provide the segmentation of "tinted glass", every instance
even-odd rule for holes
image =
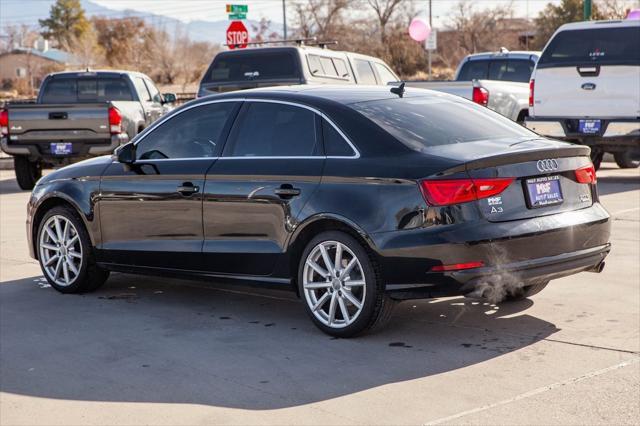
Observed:
[[[393,74],[387,67],[383,65],[378,63],[374,63],[374,67],[375,66],[381,80],[382,84],[386,84],[390,82],[394,82],[399,80],[398,77]]]
[[[315,119],[315,113],[306,109],[290,105],[274,103],[252,102],[247,105],[240,120],[236,121],[230,140],[230,149],[225,151],[225,156],[245,157],[268,156],[310,156],[319,154],[318,144],[316,140]]]
[[[220,54],[215,58],[213,63],[203,79],[203,83],[218,82],[275,79],[298,78],[298,68],[296,59],[292,52],[256,52],[254,51],[249,54],[244,52],[237,54]]]
[[[140,99],[142,101],[151,101],[151,97],[144,82],[142,78],[137,77],[133,80]]]
[[[488,71],[489,61],[481,60],[472,60],[464,63],[458,75],[457,80],[460,81],[468,81],[476,79],[487,79]]]
[[[519,82],[527,82],[530,80],[531,72],[533,71],[534,63],[527,59],[511,59],[507,60],[494,60],[490,62],[489,69],[488,79],[493,80],[497,80]]]
[[[352,156],[356,154],[339,132],[330,124],[326,120],[322,119],[322,127],[324,143],[325,152],[327,156]]]
[[[365,60],[355,60],[354,62],[356,67],[356,71],[358,75],[358,84],[373,85],[377,84],[373,70],[370,63]]]
[[[197,106],[176,115],[153,130],[137,144],[136,155],[138,159],[156,159],[195,158],[218,157],[221,152],[223,142],[220,138],[225,125],[234,107],[234,103],[227,102]]]
[[[545,49],[539,61],[540,66],[560,65],[601,64],[640,64],[640,26],[623,28],[599,28],[595,27],[590,29],[565,31],[557,34]]]
[[[459,101],[443,98],[429,97],[431,98],[406,98],[367,102],[354,104],[354,108],[376,123],[406,145],[418,151],[427,151],[430,147],[450,144],[470,142],[480,140],[494,140],[508,138],[509,143],[518,138],[534,138],[536,135],[508,119],[483,107],[464,100]]]
[[[133,97],[128,83],[123,78],[57,78],[48,81],[43,90],[42,102],[49,103],[84,103],[114,101],[132,101]]]

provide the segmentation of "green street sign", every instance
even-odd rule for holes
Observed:
[[[248,5],[247,5],[226,4],[226,12],[230,14],[244,14],[248,13]]]
[[[228,15],[230,21],[231,20],[242,20],[246,19],[246,13],[234,13]]]

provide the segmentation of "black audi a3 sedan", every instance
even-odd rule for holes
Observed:
[[[245,91],[201,98],[178,108],[109,156],[92,159],[60,169],[40,179],[28,204],[27,228],[32,256],[38,260],[50,285],[62,293],[80,293],[98,289],[112,271],[220,279],[288,286],[297,291],[309,316],[320,329],[334,336],[352,336],[384,323],[397,300],[469,294],[500,299],[524,298],[539,292],[550,280],[585,271],[599,272],[610,249],[610,217],[597,198],[596,175],[586,147],[545,139],[493,112],[461,98],[427,90],[380,87],[297,86]]]

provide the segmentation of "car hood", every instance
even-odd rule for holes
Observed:
[[[113,162],[112,156],[110,155],[103,156],[89,159],[70,165],[64,167],[42,177],[37,184],[38,186],[45,185],[54,181],[73,179],[83,179],[99,178],[109,164]]]

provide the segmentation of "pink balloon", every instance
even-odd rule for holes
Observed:
[[[628,20],[640,20],[640,9],[634,9],[630,10],[626,18]]]
[[[424,19],[418,18],[414,18],[411,22],[409,28],[409,34],[412,39],[416,41],[421,42],[425,41],[429,36],[431,32],[431,28],[429,24]]]

